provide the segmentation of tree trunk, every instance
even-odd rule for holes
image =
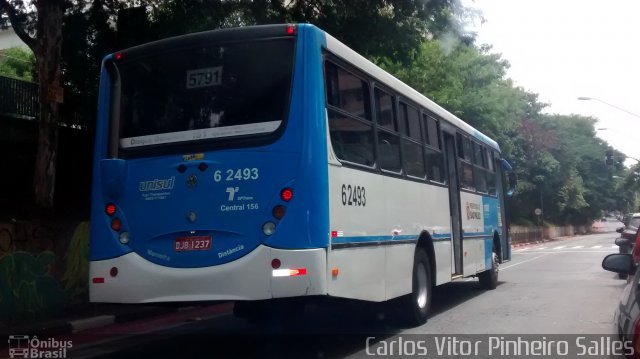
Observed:
[[[49,212],[53,209],[55,184],[58,143],[59,103],[56,94],[60,92],[61,74],[60,66],[61,58],[62,36],[63,0],[40,0],[35,2],[38,15],[38,30],[37,45],[39,50],[36,54],[39,80],[39,100],[40,104],[38,140],[34,176],[34,201],[36,206]]]

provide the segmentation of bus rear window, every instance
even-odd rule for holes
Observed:
[[[271,133],[278,129],[287,115],[291,88],[294,54],[294,38],[235,43],[216,46],[204,46],[138,57],[117,64],[121,83],[120,110],[120,147],[126,149],[144,146],[168,144]]]

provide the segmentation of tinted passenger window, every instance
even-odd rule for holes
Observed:
[[[371,125],[355,119],[340,114],[334,111],[329,111],[329,120],[330,136],[333,149],[336,155],[339,159],[368,166],[373,166],[374,162],[373,129]]]
[[[426,131],[425,139],[427,139],[427,143],[432,147],[440,149],[439,124],[437,120],[430,116],[424,115],[423,118],[423,126]]]
[[[476,165],[479,165],[484,167],[484,159],[482,153],[483,147],[477,143],[473,142],[472,144],[473,152],[473,160]]]
[[[328,104],[341,109],[361,118],[371,120],[369,101],[369,91],[368,84],[360,78],[330,62],[326,62],[326,67],[325,71],[326,77],[326,91]]]
[[[419,113],[418,109],[406,104],[401,102],[400,105],[400,120],[403,125],[401,132],[407,136],[417,141],[421,141],[422,139],[420,128],[419,117]]]
[[[399,137],[383,131],[378,131],[378,145],[380,158],[379,161],[380,168],[388,171],[401,172],[400,151]]]
[[[466,189],[473,190],[474,188],[473,165],[467,162],[463,161],[459,161],[459,171],[460,183],[461,187]]]
[[[427,147],[425,149],[426,153],[427,173],[428,179],[436,182],[443,183],[445,182],[444,161],[442,152],[436,151]]]
[[[419,178],[425,178],[425,167],[422,148],[423,148],[421,144],[405,139],[403,142],[403,167],[407,175]]]
[[[375,87],[374,95],[375,93],[375,108],[377,120],[378,125],[393,131],[398,131],[398,128],[395,117],[394,105],[392,96],[385,92]]]

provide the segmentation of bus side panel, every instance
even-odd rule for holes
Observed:
[[[450,282],[454,268],[453,269],[452,250],[453,252],[450,236],[434,237],[434,249],[436,261],[436,281],[435,285],[439,285]]]
[[[466,192],[461,192],[461,204],[464,239],[463,249],[464,253],[464,275],[468,276],[491,268],[494,232],[500,232],[499,219],[498,199],[494,197],[478,195]]]
[[[404,295],[411,291],[412,287],[412,273],[413,265],[412,261],[415,251],[415,244],[402,245],[396,245],[386,246],[385,275],[385,299],[387,300]],[[411,268],[407,268],[407,264],[411,264]]]
[[[329,279],[328,288],[328,294],[332,296],[380,302],[385,300],[385,248],[381,246],[372,247],[357,247],[338,249],[331,249],[329,259],[329,268],[338,268],[339,272],[338,276],[333,276]]]
[[[376,301],[387,300],[410,292],[414,252],[418,237],[422,231],[428,231],[437,242],[450,237],[449,211],[439,209],[448,208],[448,192],[446,188],[344,167],[336,163],[329,166],[329,187],[330,229],[334,235],[329,258],[329,268],[339,268],[339,276],[329,278],[329,295]],[[437,244],[436,263],[438,283],[451,281],[451,260],[450,245]]]

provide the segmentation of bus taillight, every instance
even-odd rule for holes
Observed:
[[[279,220],[283,218],[285,214],[286,210],[284,206],[280,205],[276,205],[272,210],[272,214],[274,217],[275,218]]]
[[[296,33],[296,26],[294,25],[288,25],[286,29],[287,36],[288,35],[295,35]]]
[[[117,208],[115,204],[111,203],[110,203],[106,205],[105,210],[105,211],[107,215],[112,216],[115,214]]]
[[[272,272],[272,276],[275,277],[299,276],[303,276],[307,274],[307,272],[306,268],[298,268],[294,269],[274,269]]]
[[[286,202],[288,202],[292,199],[293,195],[293,190],[290,188],[285,188],[281,191],[280,195],[282,200]]]
[[[271,261],[271,265],[273,269],[279,269],[281,265],[281,261],[278,259],[276,258]]]
[[[114,218],[111,222],[111,226],[112,230],[116,231],[117,232],[121,230],[122,224],[120,219],[118,218]]]

